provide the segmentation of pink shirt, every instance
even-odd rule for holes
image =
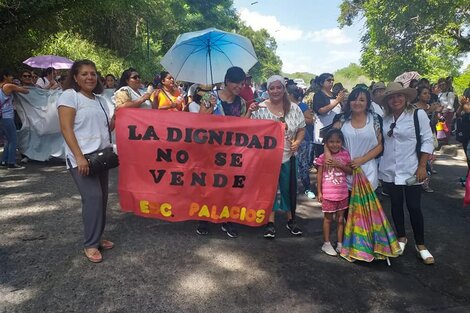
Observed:
[[[323,167],[322,190],[323,198],[327,200],[334,201],[340,201],[346,199],[348,196],[348,189],[346,179],[346,173],[339,168],[335,167]],[[341,164],[347,165],[351,160],[351,158],[347,150],[342,149],[337,153],[332,155],[333,158],[341,162]],[[318,166],[323,166],[325,159],[325,155],[321,154],[315,161]]]

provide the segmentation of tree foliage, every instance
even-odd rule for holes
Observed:
[[[181,33],[212,27],[243,34],[252,40],[260,62],[253,70],[255,75],[261,77],[272,71],[280,70],[281,60],[275,55],[276,41],[265,31],[254,31],[241,23],[233,7],[232,0],[130,0],[32,0],[28,1],[0,0],[0,30],[3,34],[0,52],[0,67],[20,67],[22,61],[33,55],[44,54],[56,54],[75,59],[88,58],[95,61],[103,73],[111,73],[118,75],[127,67],[131,66],[137,68],[145,78],[150,79],[157,72],[163,69],[159,61]]]
[[[466,0],[422,0],[418,1],[400,0],[389,1],[383,0],[343,0],[341,7],[341,14],[338,20],[341,27],[352,24],[356,18],[361,17],[365,18],[366,32],[362,37],[363,51],[361,63],[366,72],[373,78],[389,80],[406,71],[414,70],[428,76],[447,75],[456,75],[461,64],[457,56],[470,51],[470,38],[468,30],[470,23],[470,3]]]

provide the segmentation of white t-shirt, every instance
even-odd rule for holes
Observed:
[[[199,113],[200,107],[201,106],[197,103],[193,101],[193,102],[190,103],[188,107],[189,111],[190,112],[195,113]]]
[[[40,78],[42,77],[39,77],[36,83],[36,86],[40,88],[44,89],[49,86],[50,82],[46,77]]]
[[[57,107],[64,106],[72,108],[76,110],[73,129],[76,138],[79,146],[83,154],[87,154],[111,146],[109,135],[107,120],[109,117],[109,110],[106,104],[106,100],[99,95],[95,95],[95,99],[91,99],[72,89],[67,89],[62,93],[57,102]],[[77,167],[76,161],[73,154],[65,142],[65,148],[66,158],[68,159],[67,168],[70,168],[69,161],[72,168]],[[106,112],[106,116],[103,110],[103,108]]]
[[[452,92],[444,92],[439,95],[439,100],[441,104],[443,107],[443,113],[450,112],[454,112],[454,108],[455,94]]]
[[[319,114],[315,113],[314,132],[314,143],[317,144],[322,144],[323,139],[320,135],[320,130],[325,127],[332,124],[334,118],[337,114],[341,113],[341,105],[337,104],[333,109],[324,114]],[[336,100],[334,99],[330,99],[330,103],[331,103]]]
[[[377,136],[374,126],[374,122],[372,114],[368,112],[366,125],[362,128],[354,128],[351,124],[351,120],[346,120],[341,129],[345,139],[345,147],[349,152],[352,160],[356,158],[361,157],[377,146],[378,143]],[[378,185],[378,167],[377,160],[374,158],[361,165],[361,168],[375,191]],[[347,178],[348,189],[352,190],[352,175],[348,175]]]
[[[283,158],[282,163],[288,162],[293,153],[290,149],[291,147],[291,140],[295,138],[295,136],[299,129],[306,127],[305,119],[303,113],[297,104],[291,102],[291,108],[285,119],[288,128],[285,133],[284,147]],[[265,103],[262,102],[259,109],[251,114],[251,119],[268,119],[272,120],[279,121],[279,117],[270,112]]]

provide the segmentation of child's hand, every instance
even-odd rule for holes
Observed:
[[[326,163],[327,163],[327,165],[334,167],[339,167],[343,164],[340,161],[334,158],[329,158],[331,159],[328,159]]]
[[[323,197],[321,192],[320,191],[317,195],[317,199],[319,203],[320,201],[320,204],[323,200]]]

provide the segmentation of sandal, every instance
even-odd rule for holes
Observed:
[[[404,252],[406,247],[407,242],[408,242],[406,238],[405,237],[405,241],[402,241],[404,242],[398,240],[398,243],[401,250],[402,251],[397,254],[399,255],[403,255]]]
[[[416,246],[415,246],[417,253],[418,251],[417,257],[418,255],[418,258],[422,259],[423,263],[427,265],[435,264],[433,263],[435,262],[434,258],[427,249],[421,250]]]
[[[103,259],[101,254],[99,250],[95,248],[84,248],[84,253],[86,257],[90,262],[94,263],[98,263],[102,262]]]
[[[100,248],[104,250],[109,250],[113,248],[114,247],[114,243],[108,240],[104,240],[104,239],[100,241]]]

